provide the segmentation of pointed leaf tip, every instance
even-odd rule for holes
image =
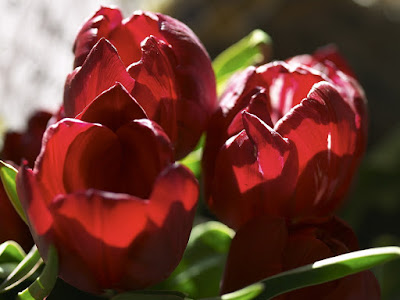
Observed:
[[[12,166],[0,160],[0,178],[6,192],[12,204],[19,215],[26,224],[28,224],[27,218],[21,204],[17,193],[16,184],[16,178],[18,171]]]

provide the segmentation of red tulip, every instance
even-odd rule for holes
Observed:
[[[234,291],[273,275],[305,265],[326,258],[358,250],[357,240],[351,228],[335,217],[318,225],[303,224],[289,225],[282,218],[274,217],[260,217],[252,220],[242,227],[236,234],[232,242],[227,261],[221,288],[221,293],[226,293]],[[287,300],[316,299],[326,300],[341,299],[362,299],[371,300],[380,299],[380,289],[377,281],[371,271],[365,271],[327,283],[305,288],[287,293],[273,299]]]
[[[29,165],[33,166],[35,160],[40,150],[41,143],[43,132],[45,131],[47,123],[51,116],[50,112],[38,111],[32,115],[28,121],[27,127],[24,132],[18,132],[10,131],[5,134],[3,148],[0,154],[0,159],[10,161],[10,163],[19,164],[24,159],[26,159]],[[9,199],[0,180],[0,243],[10,240],[16,241],[25,251],[29,251],[33,245],[33,241],[29,229],[16,212]]]
[[[308,54],[300,55],[290,58],[286,61],[289,63],[298,63],[317,69],[322,72],[328,75],[330,74],[333,75],[338,70],[351,77],[356,78],[356,76],[351,68],[348,64],[346,60],[340,55],[335,45],[328,45],[318,49],[311,55]]]
[[[20,132],[10,131],[5,134],[3,148],[0,154],[0,159],[5,160],[9,160],[17,164],[21,163],[22,159],[27,159],[29,166],[33,166],[34,162],[40,151],[42,138],[48,122],[52,115],[50,113],[43,111],[37,111],[28,119],[27,127],[24,132]]]
[[[173,163],[173,153],[170,141],[159,125],[147,119],[142,109],[119,83],[100,95],[74,119],[64,119],[48,128],[44,136],[44,145],[33,170],[23,166],[17,177],[17,191],[30,223],[30,227],[39,250],[46,261],[49,245],[54,245],[58,253],[60,278],[86,292],[101,293],[106,289],[122,290],[141,289],[164,280],[179,263],[190,234],[198,192],[197,182],[192,174],[184,167]]]
[[[102,7],[82,27],[75,41],[74,48],[76,69],[67,79],[65,90],[64,104],[66,117],[74,117],[98,95],[118,81],[135,97],[150,119],[160,124],[172,141],[178,159],[187,155],[196,145],[207,124],[209,117],[216,107],[216,99],[215,78],[208,54],[194,33],[184,24],[170,17],[157,13],[136,11],[129,19],[122,20],[121,12],[115,8]]]
[[[29,251],[33,244],[33,240],[28,228],[17,213],[11,203],[5,191],[0,179],[0,244],[6,241],[11,240],[16,241],[25,251]]]
[[[330,216],[343,200],[365,147],[366,135],[366,116],[365,99],[360,88],[352,78],[337,70],[331,69],[332,74],[325,74],[317,70],[297,63],[274,62],[257,68],[251,67],[233,77],[221,99],[219,110],[214,114],[210,122],[203,159],[206,194],[210,208],[220,220],[235,229],[254,217],[265,214],[281,216],[297,220]]]

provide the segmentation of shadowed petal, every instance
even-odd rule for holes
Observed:
[[[116,133],[121,144],[122,156],[121,174],[118,175],[119,185],[119,191],[125,193],[133,195],[142,198],[148,198],[153,187],[153,183],[160,172],[173,161],[173,151],[169,139],[159,125],[147,119],[139,119],[120,127]]]
[[[95,125],[87,122],[87,129],[77,135],[70,144],[66,154],[63,173],[63,181],[66,194],[86,190],[91,188],[108,191],[118,191],[120,183],[120,171],[123,164],[121,146],[116,134],[106,127]]]
[[[273,125],[270,117],[269,106],[268,108],[269,101],[266,94],[265,95],[265,90],[260,90],[252,96],[250,101],[248,105],[243,109],[241,113],[236,114],[236,115],[229,126],[227,130],[228,136],[232,136],[238,133],[244,129],[242,118],[242,113],[245,111],[253,115],[255,115],[261,120],[269,126],[273,128]]]
[[[267,277],[274,275],[283,271],[281,261],[281,257],[286,245],[288,234],[284,219],[279,218],[261,217],[252,220],[238,230],[231,244],[221,285],[220,294],[229,293],[251,284]]]
[[[147,118],[146,114],[137,102],[126,90],[119,82],[116,85],[105,91],[92,101],[76,118],[91,123],[100,123],[114,131],[123,125],[135,119]]]
[[[0,178],[0,244],[9,240],[14,240],[27,252],[32,248],[33,244],[33,240],[28,227],[24,222],[16,211],[7,194],[3,185],[3,184]]]

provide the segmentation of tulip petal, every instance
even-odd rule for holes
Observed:
[[[137,102],[126,90],[119,82],[116,85],[105,91],[92,101],[76,118],[91,123],[99,123],[114,131],[123,125],[135,119],[147,118],[146,114]]]
[[[302,55],[294,56],[286,61],[290,64],[296,63],[305,65],[318,70],[328,75],[328,77],[331,77],[329,73],[332,67],[341,71],[347,75],[356,78],[354,73],[344,58],[340,54],[336,46],[334,45],[328,45],[318,49],[311,55]]]
[[[216,161],[212,197],[210,205],[219,218],[225,223],[235,229],[254,217],[265,214],[284,215],[289,204],[288,200],[294,191],[297,175],[297,155],[293,146],[288,140],[283,138],[270,127],[254,115],[244,112],[243,119],[245,130],[228,140],[225,145],[220,151]]]
[[[291,66],[283,62],[275,62],[257,68],[257,72],[264,85],[269,87],[269,93],[271,109],[271,119],[274,124],[280,119],[293,107],[301,102],[306,97],[313,85],[323,80],[322,73],[319,73],[311,69],[307,69],[299,65],[295,66]]]
[[[252,96],[260,92],[260,87],[257,87],[257,84],[253,85],[255,74],[256,68],[252,66],[242,71],[233,74],[228,83],[226,88],[220,98],[219,105],[221,111],[222,109],[222,114],[227,117],[230,122],[235,115],[247,106]]]
[[[55,219],[56,245],[60,252],[60,257],[65,257],[65,261],[60,261],[61,277],[70,283],[86,291],[97,292],[110,288],[120,290],[143,288],[160,281],[170,274],[181,258],[188,239],[194,215],[194,209],[198,193],[198,187],[192,174],[183,167],[173,165],[164,171],[156,181],[150,200],[144,200],[125,194],[119,194],[90,190],[84,193],[69,195],[58,198],[50,208]]]
[[[173,150],[167,136],[159,125],[147,119],[139,119],[120,127],[116,133],[121,144],[123,165],[121,165],[120,174],[118,175],[119,185],[119,192],[130,194],[145,199],[149,197],[154,182],[159,173],[168,165],[173,161]]]
[[[283,260],[284,270],[288,270],[312,263],[325,258],[342,254],[359,249],[357,239],[351,228],[340,219],[334,217],[327,221],[317,225],[296,225],[289,230],[289,238],[284,253]],[[379,299],[379,286],[374,276],[367,271],[360,273],[351,275],[341,279],[310,287],[304,288],[285,294],[284,298],[288,300],[295,299],[349,299]],[[371,291],[370,298],[364,293]],[[363,285],[366,283],[371,284],[369,287]]]
[[[87,123],[74,119],[63,119],[63,120],[49,127],[44,134],[41,152],[38,157],[35,164],[34,172],[37,177],[37,181],[41,183],[47,190],[50,195],[65,194],[66,192],[64,185],[64,167],[66,163],[66,157],[70,145],[78,135],[86,131],[92,127],[98,127],[98,125]]]
[[[101,37],[106,37],[115,29],[121,24],[122,19],[122,15],[119,9],[107,7],[102,6],[89,20],[84,23],[77,36],[74,43],[73,50],[75,56],[74,67],[75,68],[82,65],[90,51],[97,42]]]
[[[84,64],[76,69],[68,76],[65,84],[64,97],[64,103],[65,115],[68,117],[74,117],[83,111],[85,107],[91,103],[96,97],[104,91],[115,85],[116,82],[120,82],[128,92],[132,91],[135,81],[127,72],[124,65],[120,59],[116,50],[106,39],[101,39],[93,48],[89,54]]]
[[[127,66],[140,60],[143,51],[140,46],[143,41],[149,36],[153,36],[160,40],[165,40],[159,30],[159,21],[156,14],[149,12],[135,11],[129,19],[125,19],[119,28],[113,31],[108,37],[114,46],[118,49],[121,59],[124,63]]]
[[[69,145],[66,153],[63,174],[63,181],[66,194],[86,190],[91,188],[108,191],[118,191],[120,183],[119,179],[122,162],[122,154],[121,145],[116,134],[106,127],[88,123],[85,124],[86,130],[76,135]],[[76,126],[72,126],[68,129],[74,128]]]
[[[176,58],[178,67],[175,67],[176,85],[179,89],[178,94],[178,107],[177,118],[179,143],[176,147],[177,159],[183,158],[195,147],[201,135],[206,128],[210,117],[217,107],[216,83],[214,73],[210,63],[210,59],[208,54],[204,47],[192,30],[182,23],[175,19],[165,15],[157,14],[159,21],[159,26],[162,36],[171,47]]]
[[[131,65],[128,70],[129,74],[134,78],[136,82],[132,94],[144,109],[150,118],[161,125],[172,141],[177,140],[176,116],[177,88],[175,84],[175,75],[174,70],[177,66],[176,60],[174,54],[168,45],[152,36],[150,36],[143,41],[141,46],[143,54],[141,60],[137,63]]]
[[[329,293],[324,292],[323,300],[334,300],[338,299],[349,300],[357,299],[370,300],[379,300],[381,299],[379,282],[371,271],[364,271],[359,273],[348,276],[339,280],[337,287]],[[297,297],[292,299],[294,300],[301,299]],[[305,299],[311,299],[310,298],[302,298]]]
[[[351,109],[333,86],[325,82],[321,82],[313,87],[307,98],[294,108],[282,119],[275,125],[276,131],[296,145],[299,157],[299,176],[296,194],[296,198],[293,209],[298,215],[307,214],[318,216],[323,215],[333,211],[339,204],[334,194],[341,185],[348,187],[349,182],[344,182],[348,173],[354,174],[353,159],[356,147],[356,131],[354,114]],[[314,199],[313,203],[308,199]]]
[[[217,108],[217,102],[215,76],[212,68],[210,65],[210,58],[205,48],[198,38],[191,29],[181,22],[169,16],[161,14],[157,14],[159,21],[159,25],[160,31],[163,37],[171,46],[176,57],[179,68],[176,69],[177,80],[179,84],[181,97],[188,101],[197,102],[208,116]]]
[[[47,205],[52,199],[46,188],[37,179],[37,178],[30,168],[29,170],[25,164],[20,169],[17,175],[17,192],[23,208],[28,218],[30,228],[36,244],[43,249],[42,255],[46,257],[47,253],[48,241],[46,241],[49,231],[50,233],[53,222],[53,218],[48,209]]]
[[[265,95],[265,90],[261,90],[251,96],[251,99],[247,106],[243,109],[241,113],[236,114],[236,115],[229,126],[227,130],[228,136],[232,136],[238,133],[244,129],[242,118],[242,113],[245,111],[251,114],[255,115],[270,127],[274,127],[273,126],[270,116],[269,100],[266,94]]]
[[[313,55],[301,55],[290,58],[287,62],[290,64],[302,64],[319,71],[326,75],[335,86],[344,99],[355,113],[355,118],[356,126],[359,130],[357,155],[361,156],[365,150],[366,145],[366,141],[368,121],[366,106],[366,98],[362,88],[355,79],[355,75],[348,64],[338,52],[333,44],[316,50]]]

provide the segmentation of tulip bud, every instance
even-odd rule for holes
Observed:
[[[356,237],[350,227],[340,220],[336,218],[329,219],[319,224],[288,224],[284,219],[277,217],[260,217],[254,219],[243,226],[236,234],[231,244],[221,287],[221,294],[229,293],[273,275],[312,263],[319,260],[353,251],[358,250],[358,245]],[[378,282],[371,271],[364,271],[334,281],[293,291],[274,298],[279,300],[322,299],[361,299],[376,300],[380,299],[380,290]]]
[[[74,44],[75,70],[66,80],[64,103],[66,117],[74,117],[98,95],[112,86],[117,81],[122,83],[143,108],[150,119],[158,123],[164,130],[172,141],[177,159],[181,159],[193,150],[206,126],[210,116],[216,108],[216,97],[215,78],[210,59],[204,47],[194,33],[184,24],[170,17],[157,13],[136,11],[130,18],[122,20],[121,12],[114,8],[103,7],[84,24],[78,34]]]

